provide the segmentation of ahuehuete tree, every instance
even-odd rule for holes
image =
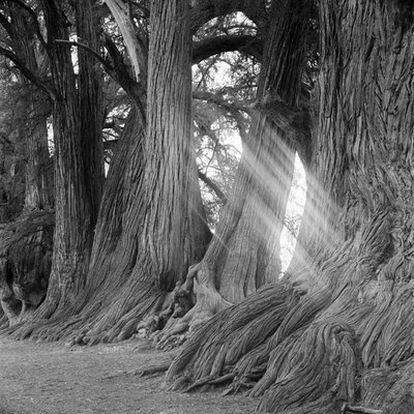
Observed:
[[[20,71],[16,71],[21,88],[20,107],[21,113],[21,123],[19,132],[25,148],[24,155],[26,167],[25,181],[26,183],[25,210],[41,210],[50,208],[53,202],[52,187],[52,177],[50,173],[48,144],[47,139],[47,119],[50,114],[50,105],[47,93],[42,89],[35,85]],[[3,43],[10,44],[12,50],[3,48],[0,51],[7,57],[11,57],[13,51],[19,63],[24,64],[27,71],[41,77],[46,77],[47,66],[45,59],[45,52],[37,39],[36,27],[33,23],[33,16],[23,6],[11,2],[3,6],[3,13],[0,17],[0,23],[8,38],[2,39]]]
[[[76,304],[66,312],[75,315],[67,321],[66,315],[52,319],[44,326],[26,326],[16,332],[19,337],[30,334],[34,337],[48,339],[71,337],[73,341],[93,344],[100,341],[110,341],[128,338],[135,333],[143,320],[159,329],[170,316],[178,317],[187,310],[171,304],[187,272],[189,265],[201,259],[210,236],[206,225],[191,145],[192,135],[191,126],[191,28],[192,17],[204,13],[196,8],[188,10],[185,1],[163,6],[155,0],[151,5],[151,13],[149,51],[145,50],[145,31],[141,27],[136,34],[122,1],[106,1],[119,24],[131,59],[136,58],[132,65],[136,79],[132,78],[122,56],[110,39],[105,40],[111,62],[98,58],[127,92],[136,106],[131,112],[128,124],[119,143],[118,152],[110,168],[95,234],[93,251],[86,285]],[[230,44],[227,39],[212,39],[213,47],[207,42],[195,42],[193,50],[193,62],[198,55],[208,56],[206,49],[212,54],[246,45],[244,36],[238,47],[234,35]],[[182,22],[182,26],[176,25],[176,21]],[[146,65],[146,55],[150,59]]]
[[[42,1],[36,5],[43,16],[42,24],[38,19],[36,13],[24,1],[5,1],[4,12],[11,11],[10,19],[2,13],[0,23],[9,35],[10,47],[2,47],[0,52],[14,64],[28,80],[32,82],[38,89],[48,94],[52,101],[52,112],[54,139],[55,189],[55,225],[52,267],[47,294],[41,306],[34,312],[19,314],[20,320],[46,318],[57,312],[64,312],[67,305],[77,301],[77,296],[84,283],[92,245],[93,231],[95,225],[103,181],[102,128],[101,101],[99,94],[100,74],[92,64],[90,55],[79,52],[78,79],[76,79],[70,48],[60,42],[69,40],[68,20],[65,14],[65,3],[49,0]],[[85,43],[95,47],[97,35],[97,24],[92,12],[92,1],[77,2],[76,9],[77,33]],[[45,138],[31,135],[28,141],[28,149],[33,157]],[[27,201],[39,208],[44,207],[44,203],[35,195],[36,191],[30,191]],[[34,50],[42,56],[46,55],[48,68],[46,72],[41,68]],[[35,172],[39,166],[33,166],[29,156],[28,168]],[[40,181],[31,177],[34,185]],[[33,164],[40,162],[36,159]],[[46,38],[42,37],[46,31]]]
[[[148,67],[142,67],[142,62],[134,67],[139,81],[130,78],[125,64],[121,64],[122,74],[129,84],[124,84],[136,105],[131,112],[116,155],[111,165],[96,230],[92,256],[86,285],[75,306],[68,308],[75,316],[68,321],[63,317],[52,320],[47,326],[36,329],[32,336],[51,339],[77,332],[77,340],[90,343],[126,338],[136,332],[137,324],[143,317],[161,310],[167,295],[185,275],[190,264],[201,259],[210,236],[204,216],[192,147],[191,78],[191,32],[188,5],[184,1],[166,2],[154,1],[151,6],[150,32]],[[122,3],[108,2],[115,15],[123,12]],[[113,61],[120,58],[119,53],[107,39]],[[23,335],[29,334],[31,328],[23,327]]]
[[[166,341],[170,335],[180,333],[188,327],[192,328],[231,304],[238,303],[264,285],[278,281],[280,270],[280,236],[293,175],[295,151],[293,142],[307,140],[306,131],[292,129],[294,117],[300,118],[299,103],[304,98],[301,93],[302,77],[305,64],[305,42],[309,15],[303,2],[288,2],[282,9],[277,2],[273,4],[266,28],[261,31],[266,40],[264,45],[255,106],[252,111],[251,126],[243,141],[243,151],[236,177],[233,193],[225,207],[212,240],[202,261],[189,272],[183,290],[194,291],[196,298],[196,305],[177,323],[163,333],[161,341]]]
[[[47,137],[47,119],[50,114],[50,102],[46,93],[28,79],[8,62],[7,68],[14,73],[9,78],[8,93],[3,95],[4,104],[13,107],[13,113],[9,114],[10,119],[3,122],[12,122],[6,140],[13,140],[13,136],[20,142],[21,150],[16,154],[19,158],[12,179],[14,183],[10,205],[18,193],[19,174],[23,176],[24,199],[17,210],[14,204],[14,214],[2,228],[0,246],[1,266],[0,291],[1,305],[9,324],[13,324],[36,309],[45,296],[50,269],[53,227],[53,213],[51,209],[53,203],[52,184],[53,177],[51,160],[49,156]],[[3,32],[2,43],[12,45],[12,50],[1,48],[1,52],[7,56],[13,56],[20,63],[24,62],[26,69],[32,73],[44,75],[47,68],[41,46],[37,43],[36,30],[32,23],[33,16],[19,5],[12,3],[2,5],[2,13],[0,17]]]
[[[413,268],[413,214],[412,169],[414,118],[412,97],[414,56],[413,7],[410,2],[395,0],[366,2],[321,0],[319,4],[321,51],[321,67],[317,93],[319,117],[313,132],[310,159],[307,167],[309,200],[306,208],[304,228],[299,237],[304,258],[292,266],[288,280],[270,285],[240,303],[217,314],[187,342],[170,368],[167,378],[178,386],[189,381],[190,388],[227,381],[231,383],[229,391],[247,387],[252,395],[261,397],[260,408],[268,412],[298,414],[347,412],[374,413],[411,413],[414,405],[412,394],[414,320],[411,316],[414,306],[412,276]]]

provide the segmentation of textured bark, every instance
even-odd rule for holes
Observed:
[[[183,279],[190,264],[202,256],[208,237],[207,227],[202,221],[203,216],[191,145],[191,118],[190,35],[186,2],[176,1],[166,4],[155,0],[152,4],[151,23],[151,33],[148,74],[147,121],[141,134],[143,139],[140,153],[146,154],[142,160],[137,192],[132,194],[138,200],[131,205],[139,204],[138,209],[129,209],[127,220],[139,220],[131,228],[137,228],[138,237],[134,255],[126,254],[131,261],[130,275],[117,296],[112,299],[109,309],[103,309],[90,331],[82,340],[91,342],[126,338],[136,332],[138,323],[144,317],[160,310],[166,293],[172,290],[177,282]],[[175,21],[183,22],[176,26]]]
[[[26,166],[25,183],[26,187],[25,200],[25,210],[47,209],[53,206],[53,183],[52,162],[49,156],[47,137],[47,118],[50,114],[50,104],[44,91],[40,91],[23,76],[21,76],[21,81],[26,91],[24,115],[25,122],[19,131],[25,144],[25,154]],[[10,5],[10,15],[12,26],[11,36],[15,53],[24,62],[29,70],[39,76],[44,75],[39,65],[44,59],[35,36],[35,32],[25,11],[20,6]]]
[[[190,69],[191,55],[188,10],[183,1],[177,1],[167,6],[156,0],[153,4],[152,12],[148,78],[147,115],[148,119],[146,146],[145,192],[148,204],[143,235],[143,244],[146,254],[154,267],[158,286],[171,290],[177,281],[183,279],[188,267],[196,257],[193,247],[198,245],[194,239],[194,226],[192,210],[197,206],[191,198],[191,190],[197,186],[197,176],[194,168],[191,143],[192,127],[191,104],[191,74]],[[182,26],[180,31],[170,23],[180,21]]]
[[[96,223],[100,203],[102,195],[104,180],[104,164],[102,136],[103,118],[102,74],[93,55],[80,47],[78,53],[79,75],[78,84],[79,123],[80,123],[83,168],[86,181],[86,190],[88,199],[91,204],[91,226],[90,231],[92,232]],[[94,15],[94,0],[83,0],[76,3],[77,36],[86,45],[93,50],[99,50],[98,37],[98,27],[99,23]]]
[[[55,209],[56,221],[54,237],[52,267],[47,294],[43,303],[34,313],[28,316],[29,323],[15,331],[16,337],[24,337],[31,334],[37,323],[54,315],[65,315],[71,305],[75,304],[84,287],[89,261],[99,198],[100,181],[101,165],[96,161],[102,153],[102,143],[98,137],[102,127],[99,123],[100,115],[100,107],[96,81],[90,67],[91,61],[87,58],[79,60],[79,84],[83,86],[82,90],[76,87],[76,81],[71,59],[71,50],[54,42],[58,39],[69,39],[67,20],[61,4],[52,0],[44,0],[42,4],[47,30],[48,50],[53,88],[53,108],[52,112],[55,150]],[[83,12],[79,17],[79,23],[83,28],[86,43],[94,32],[94,24],[91,11],[91,2],[82,2]],[[80,108],[79,103],[86,104],[88,108]],[[84,170],[88,164],[88,171]]]
[[[248,141],[244,143],[243,152],[236,178],[235,189],[225,208],[213,239],[203,260],[203,267],[198,279],[202,282],[210,277],[209,285],[217,289],[224,299],[235,304],[267,283],[277,281],[280,273],[279,248],[279,241],[285,210],[293,173],[294,150],[290,142],[290,137],[262,111],[254,112]],[[271,97],[278,96],[287,106],[296,107],[303,65],[303,39],[305,29],[301,21],[300,12],[296,18],[293,3],[289,5],[280,9],[274,4],[265,44],[257,98],[258,102],[267,102]]]
[[[18,322],[36,309],[45,296],[47,288],[51,265],[52,245],[54,222],[53,214],[49,212],[33,212],[21,216],[13,222],[1,226],[0,241],[0,294],[1,306],[8,320],[8,324],[12,325]]]
[[[72,341],[91,343],[128,338],[136,332],[139,322],[147,316],[160,312],[165,298],[174,288],[176,283],[184,279],[188,266],[202,257],[209,234],[207,226],[203,221],[203,213],[191,143],[191,115],[190,34],[187,4],[181,0],[167,3],[156,0],[152,3],[151,24],[151,35],[148,71],[148,96],[134,96],[134,100],[147,101],[147,116],[144,120],[140,111],[133,110],[123,137],[119,151],[111,167],[97,225],[91,262],[85,292],[79,299],[79,306],[73,307],[73,313],[78,313],[67,322],[57,320],[39,332],[37,336],[48,338],[73,337]]]
[[[291,297],[283,298],[283,285],[278,284],[249,297],[246,301],[219,314],[190,340],[169,369],[168,379],[185,373],[191,384],[208,384],[225,375],[232,384],[229,389],[252,388],[251,395],[262,397],[259,409],[283,414],[350,412],[412,413],[413,399],[407,380],[412,374],[412,340],[414,325],[410,316],[413,310],[412,283],[412,198],[413,112],[412,103],[414,32],[411,6],[399,1],[381,1],[321,0],[320,5],[322,54],[321,59],[319,129],[314,138],[308,190],[311,194],[305,231],[302,235],[305,269],[294,268],[290,277],[310,289],[302,297],[292,300],[295,294],[304,293],[295,286]],[[273,311],[277,314],[272,325],[264,329],[263,319]],[[263,300],[274,301],[275,306],[262,311]],[[278,308],[280,301],[289,309]],[[260,344],[254,342],[260,334]]]
[[[39,95],[39,91],[34,91],[29,98],[30,102],[29,105],[28,122],[25,126],[26,160],[26,172],[25,181],[26,185],[25,196],[25,209],[30,210],[46,210],[53,207],[53,162],[49,155],[47,137],[47,118],[44,112],[44,108],[39,107],[40,103],[36,99]]]
[[[23,210],[18,209],[19,217],[13,217],[14,221],[3,226],[0,230],[1,236],[1,305],[8,324],[12,325],[24,319],[37,308],[45,296],[50,272],[53,227],[54,227],[53,215],[50,210],[53,202],[52,187],[52,171],[47,144],[47,132],[46,121],[50,111],[50,104],[45,93],[29,82],[24,76],[19,76],[19,87],[17,98],[13,96],[14,106],[11,122],[21,147],[19,157],[22,161],[10,171],[16,197],[20,179],[22,178],[24,202]],[[15,54],[25,63],[27,68],[34,73],[40,74],[39,62],[42,58],[37,47],[35,34],[24,10],[11,4],[8,11],[11,24],[8,31]],[[48,210],[45,214],[39,210]]]

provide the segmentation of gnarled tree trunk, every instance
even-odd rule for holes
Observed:
[[[28,316],[29,323],[15,331],[15,336],[22,337],[29,335],[40,321],[47,319],[54,315],[65,315],[69,308],[78,301],[78,297],[84,288],[92,244],[93,234],[100,198],[100,190],[102,183],[102,168],[103,159],[99,162],[102,151],[101,131],[102,127],[99,93],[99,77],[91,67],[91,59],[80,54],[79,59],[79,88],[77,88],[71,57],[71,51],[67,46],[58,44],[56,40],[67,40],[69,36],[67,21],[61,3],[54,1],[44,0],[42,4],[47,30],[48,50],[53,88],[53,108],[52,112],[55,150],[55,209],[56,221],[54,237],[52,267],[46,299],[35,312]],[[92,1],[79,2],[78,17],[79,31],[84,37],[84,42],[96,45],[95,23],[91,11]]]
[[[21,86],[14,111],[20,114],[16,127],[17,134],[22,142],[22,157],[25,161],[24,176],[25,192],[23,213],[13,221],[3,226],[1,230],[1,251],[2,263],[0,272],[1,286],[1,305],[7,318],[7,324],[12,325],[31,314],[42,301],[46,293],[51,262],[52,237],[54,220],[51,209],[53,205],[52,180],[52,161],[49,156],[47,130],[47,118],[50,113],[50,103],[45,92],[32,85],[23,75],[18,79]],[[39,53],[36,37],[25,10],[13,4],[9,8],[11,23],[9,31],[15,53],[26,65],[30,71],[37,74],[41,73],[39,61],[44,58]],[[17,174],[13,181],[17,181]]]
[[[152,3],[151,16],[151,34],[148,71],[148,95],[134,98],[147,102],[147,114],[144,120],[140,111],[133,110],[127,127],[121,141],[121,146],[110,170],[97,227],[92,256],[85,292],[79,299],[80,305],[73,307],[74,316],[69,322],[59,321],[43,330],[38,336],[52,338],[75,336],[75,341],[91,343],[128,338],[136,332],[139,322],[147,316],[160,312],[166,298],[178,282],[183,280],[190,264],[200,259],[210,236],[202,208],[191,141],[191,74],[190,69],[191,41],[187,3],[179,0],[166,3],[157,0]]]
[[[288,2],[285,6],[280,8],[274,3],[268,25],[257,95],[257,108],[253,114],[251,127],[246,140],[243,144],[243,153],[237,173],[233,193],[225,207],[210,245],[202,261],[188,276],[187,291],[194,283],[194,291],[196,295],[196,305],[182,320],[183,325],[192,327],[233,303],[238,303],[266,284],[278,281],[280,274],[280,248],[279,241],[293,175],[295,151],[292,141],[291,131],[287,132],[276,117],[263,108],[282,102],[285,107],[293,111],[297,109],[304,59],[304,40],[306,29],[301,9],[302,3]]]
[[[252,386],[252,395],[261,397],[260,409],[283,414],[350,412],[412,413],[413,397],[406,380],[412,373],[413,335],[414,324],[410,315],[414,307],[412,278],[413,260],[412,250],[413,180],[412,170],[414,115],[412,103],[414,30],[412,5],[401,1],[381,1],[321,0],[320,5],[322,55],[321,59],[319,127],[314,139],[308,191],[312,191],[307,213],[307,226],[301,240],[308,264],[306,271],[290,275],[308,288],[308,292],[285,283],[278,283],[251,296],[245,301],[218,314],[191,338],[170,368],[168,379],[185,375],[193,387],[227,381],[232,381],[231,390]]]

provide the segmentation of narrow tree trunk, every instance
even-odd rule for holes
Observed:
[[[49,157],[48,144],[47,119],[50,114],[50,107],[49,98],[41,91],[22,76],[21,81],[27,91],[25,106],[25,114],[26,122],[20,131],[25,144],[26,178],[25,211],[49,209],[53,204],[53,195],[52,182],[53,178],[52,167],[52,162]],[[43,59],[33,28],[25,11],[19,5],[11,5],[10,11],[13,28],[13,44],[15,52],[26,65],[29,70],[39,76],[44,76],[39,67],[39,60]]]
[[[413,399],[406,382],[412,372],[414,322],[410,316],[414,308],[412,280],[413,256],[412,252],[413,180],[412,170],[414,115],[412,99],[414,42],[413,7],[406,2],[374,0],[370,2],[321,0],[320,5],[322,54],[319,129],[314,138],[310,182],[311,200],[303,249],[311,261],[307,272],[299,275],[311,288],[308,295],[280,282],[217,315],[187,343],[169,371],[170,380],[185,368],[193,385],[206,385],[225,377],[233,381],[231,391],[253,386],[251,394],[262,397],[260,408],[266,411],[288,414],[356,412],[412,413]]]
[[[29,98],[30,102],[29,104],[28,123],[26,126],[25,140],[26,156],[26,176],[25,209],[30,211],[33,210],[46,210],[53,208],[53,163],[49,155],[48,146],[47,117],[45,113],[45,108],[41,106],[43,102],[39,102],[36,98],[40,95],[34,91]]]

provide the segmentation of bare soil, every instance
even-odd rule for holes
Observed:
[[[0,414],[87,414],[91,413],[102,414],[108,413],[179,414],[242,414],[253,413],[256,402],[240,395],[223,397],[218,393],[202,393],[188,394],[169,392],[162,388],[164,376],[160,374],[146,377],[140,377],[132,373],[154,364],[166,355],[160,351],[151,349],[142,342],[130,342],[90,347],[67,347],[54,343],[36,343],[29,341],[14,342],[0,337]]]

